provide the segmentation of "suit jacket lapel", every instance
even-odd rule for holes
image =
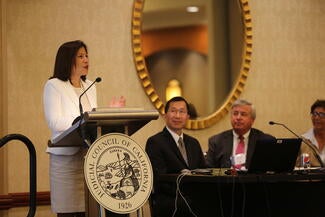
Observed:
[[[67,96],[68,96],[75,106],[78,111],[79,106],[78,97],[75,96],[77,96],[75,91],[74,90],[73,86],[70,83],[70,81],[64,81],[66,82],[62,83],[65,90],[64,92],[65,92]]]
[[[79,97],[77,96],[75,91],[73,87],[68,80],[67,82],[62,83],[64,90],[64,91],[73,103],[74,105],[78,112],[79,110]],[[97,106],[97,99],[95,95],[96,91],[92,90],[92,86],[85,94],[83,97],[87,97],[92,108],[96,108]],[[86,82],[82,82],[85,91],[89,86],[90,84]]]
[[[194,159],[192,158],[196,157],[192,154],[190,153],[193,153],[192,148],[192,146],[188,136],[185,134],[183,134],[184,143],[186,148],[187,155],[188,167],[191,168],[192,163]],[[186,164],[185,160],[183,160],[185,164]]]
[[[253,155],[253,152],[255,148],[255,144],[257,139],[256,137],[256,133],[253,128],[252,128],[249,135],[249,140],[247,149],[246,164],[247,165],[251,164],[250,163],[251,156]]]
[[[226,135],[225,138],[225,142],[227,143],[222,146],[225,147],[225,150],[227,154],[226,156],[232,156],[233,148],[234,138],[232,130],[229,130]]]
[[[179,159],[187,166],[187,165],[181,154],[179,149],[178,148],[177,143],[176,145],[175,141],[172,136],[169,132],[166,127],[165,127],[163,131],[165,136],[166,136],[167,140],[167,143],[171,151],[176,154]],[[188,150],[188,149],[186,145],[186,143],[185,145],[186,149],[187,152]],[[185,140],[184,142],[185,143]]]

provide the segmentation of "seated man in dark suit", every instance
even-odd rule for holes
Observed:
[[[255,146],[256,141],[259,139],[276,139],[270,135],[266,134],[259,130],[251,127],[253,124],[256,117],[256,112],[254,106],[250,102],[243,100],[238,100],[233,103],[231,110],[231,121],[232,129],[222,132],[209,138],[209,146],[207,154],[207,163],[208,167],[217,168],[227,168],[234,167],[239,170],[243,169],[248,168]]]
[[[166,125],[162,131],[152,136],[147,140],[146,147],[146,151],[150,159],[153,168],[154,178],[154,191],[152,195],[153,215],[155,217],[171,217],[173,214],[175,206],[176,188],[176,183],[166,184],[159,184],[159,176],[162,174],[175,174],[180,173],[185,170],[191,170],[199,168],[206,168],[205,161],[201,147],[197,139],[183,133],[183,129],[189,117],[189,107],[187,101],[181,97],[175,97],[168,101],[165,107],[165,112],[164,116]],[[179,197],[177,208],[177,212],[175,216],[180,217],[188,217],[192,216],[186,206],[183,200]],[[187,197],[187,202],[191,202]]]

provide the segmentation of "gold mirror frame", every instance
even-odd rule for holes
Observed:
[[[239,0],[241,5],[244,30],[244,37],[242,61],[239,74],[233,88],[220,108],[212,114],[205,117],[200,117],[194,120],[189,119],[185,128],[194,130],[203,129],[212,126],[228,113],[233,102],[238,99],[243,90],[249,73],[252,53],[252,23],[248,0]],[[164,103],[160,99],[152,83],[146,66],[144,57],[142,53],[141,36],[142,13],[145,0],[134,0],[132,19],[132,38],[133,54],[136,68],[139,79],[140,79],[145,92],[156,109],[162,114],[164,114]]]

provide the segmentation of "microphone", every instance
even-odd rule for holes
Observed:
[[[86,136],[85,127],[82,127],[81,125],[83,118],[83,108],[81,102],[81,98],[90,88],[91,87],[96,83],[101,81],[102,79],[99,77],[98,77],[87,87],[89,88],[85,89],[79,97],[79,108],[80,112],[79,127],[78,125],[80,132],[81,136],[83,140],[85,143],[84,142],[85,147],[90,147],[91,144],[90,143],[87,139]]]
[[[279,123],[273,121],[269,121],[269,124],[272,125],[279,125],[284,127],[285,128],[298,138],[302,140],[302,142],[308,146],[312,151],[319,162],[322,168],[323,166],[324,168],[324,165],[320,157],[318,149],[309,141],[305,139],[305,138],[298,135],[287,127],[285,124]]]
[[[296,137],[301,138],[301,137],[291,130],[284,124],[275,122],[273,121],[269,121],[269,124],[272,125],[280,125],[287,129],[289,131],[296,136]]]
[[[83,108],[81,102],[81,98],[90,88],[91,87],[97,82],[101,82],[102,79],[99,77],[98,77],[94,80],[96,81],[94,81],[89,85],[87,89],[83,91],[81,95],[79,97],[79,103],[80,117],[82,117],[83,113]]]

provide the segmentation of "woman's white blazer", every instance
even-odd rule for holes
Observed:
[[[44,88],[43,101],[44,105],[44,112],[45,116],[48,126],[51,131],[51,139],[52,139],[58,136],[63,132],[72,126],[72,121],[80,115],[79,104],[79,97],[76,93],[73,86],[71,85],[70,81],[64,81],[54,78],[47,81]],[[81,148],[77,147],[48,147],[47,152],[58,155],[71,155],[76,153]],[[82,97],[88,97],[90,105],[93,109],[97,107],[97,99],[96,88],[94,84]],[[86,82],[81,82],[85,90],[92,82],[88,80],[84,81]]]

